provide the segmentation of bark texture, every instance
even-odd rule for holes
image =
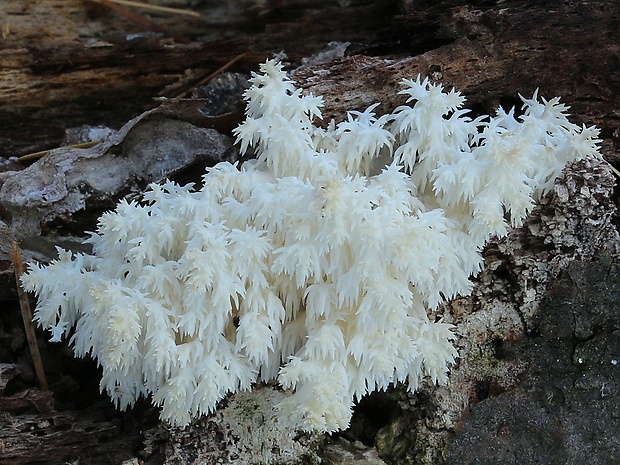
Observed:
[[[153,4],[195,9],[203,19],[142,12],[140,24],[98,3],[78,0],[0,1],[0,156],[8,157],[61,146],[67,128],[101,124],[121,131],[91,149],[58,149],[28,168],[13,160],[0,164],[0,358],[0,464],[67,464],[169,463],[252,462],[252,452],[246,448],[242,460],[230,453],[235,434],[213,423],[178,433],[156,424],[157,412],[146,404],[121,414],[98,392],[99,373],[92,363],[72,360],[66,348],[48,344],[41,333],[39,341],[52,392],[38,392],[21,323],[10,259],[11,240],[18,239],[27,257],[50,258],[55,243],[73,247],[86,230],[93,230],[97,216],[128,192],[137,195],[147,182],[173,176],[183,182],[198,177],[205,165],[237,156],[227,136],[243,114],[239,111],[243,76],[212,90],[196,89],[215,70],[237,58],[229,70],[246,74],[273,53],[286,52],[299,84],[307,91],[325,97],[325,120],[344,118],[346,110],[361,110],[378,101],[386,113],[403,101],[395,96],[399,80],[421,74],[463,92],[475,114],[520,104],[518,95],[562,96],[575,122],[600,126],[603,156],[612,163],[620,160],[620,8],[615,0],[581,2],[543,1],[351,1],[347,7],[330,0],[210,1],[152,0]],[[618,351],[618,238],[615,223],[614,179],[604,163],[571,166],[548,203],[538,208],[524,228],[486,250],[487,267],[472,297],[455,301],[444,309],[444,318],[461,326],[461,361],[447,388],[426,387],[413,397],[398,390],[373,396],[360,405],[352,426],[324,456],[334,464],[372,456],[366,463],[399,463],[618,463],[617,429]],[[326,48],[330,41],[348,41],[317,60],[304,60]],[[305,448],[296,463],[307,461],[311,455]],[[215,98],[230,90],[225,104]],[[276,447],[267,455],[278,461]],[[312,453],[321,447],[312,441]]]

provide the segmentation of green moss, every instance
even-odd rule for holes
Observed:
[[[482,377],[488,377],[495,374],[501,362],[497,357],[497,351],[492,341],[486,341],[482,343],[471,347],[467,354],[467,361],[473,370]]]

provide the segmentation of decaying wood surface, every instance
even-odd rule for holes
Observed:
[[[0,156],[13,156],[59,146],[67,127],[102,124],[117,128],[156,104],[155,96],[176,96],[179,88],[188,88],[230,61],[242,55],[231,70],[247,73],[274,53],[285,51],[293,67],[334,40],[351,42],[345,57],[327,64],[310,65],[296,71],[295,78],[306,90],[325,97],[325,118],[342,118],[346,109],[362,109],[378,101],[386,112],[403,102],[396,94],[399,80],[420,73],[464,92],[474,112],[490,112],[498,105],[511,106],[519,103],[518,93],[529,98],[537,87],[544,97],[562,96],[575,122],[600,126],[604,154],[610,162],[620,159],[620,11],[616,0],[570,2],[546,0],[538,2],[513,1],[354,1],[346,8],[331,0],[274,0],[267,2],[225,2],[234,13],[234,20],[199,20],[150,14],[150,19],[190,41],[181,44],[169,34],[142,34],[129,41],[128,34],[145,32],[142,28],[104,7],[85,0],[7,0],[0,3]],[[0,306],[13,309],[0,317],[0,364],[0,388],[0,454],[0,464],[65,463],[80,458],[80,464],[117,464],[128,458],[139,456],[147,463],[162,463],[156,451],[144,452],[142,428],[145,420],[115,413],[109,404],[96,403],[86,409],[69,408],[63,411],[50,394],[25,389],[34,385],[22,335],[13,330],[18,310],[10,261],[0,263]],[[0,224],[0,251],[13,234],[10,227]],[[43,349],[48,368],[62,358],[52,349]],[[206,14],[205,2],[185,2]],[[210,123],[196,118],[193,124],[206,126]],[[163,1],[151,2],[178,5],[183,2]],[[22,231],[23,238],[39,232]],[[2,221],[13,222],[4,211]]]
[[[167,35],[143,33],[145,29],[129,22],[123,17],[82,0],[57,0],[41,2],[10,0],[0,3],[0,26],[4,25],[5,37],[0,42],[0,156],[13,156],[59,146],[66,128],[86,124],[103,124],[117,128],[155,103],[153,97],[170,95],[167,87],[181,82],[195,82],[244,53],[234,70],[248,72],[257,68],[257,64],[276,53],[286,52],[290,60],[295,61],[310,55],[334,40],[367,41],[378,28],[386,27],[394,11],[394,3],[389,1],[346,9],[331,1],[276,1],[271,8],[255,11],[249,5],[227,22],[217,24],[193,19],[169,17],[152,19],[175,33],[197,39],[189,44],[177,43]],[[209,15],[209,9],[203,6],[205,15]]]
[[[595,125],[600,128],[604,154],[609,161],[620,159],[620,7],[617,2],[602,1],[586,2],[563,2],[547,0],[538,2],[502,2],[496,7],[479,7],[462,4],[448,7],[445,2],[422,2],[436,5],[425,8],[413,9],[410,13],[395,17],[392,24],[368,50],[373,56],[359,55],[346,58],[329,66],[321,65],[300,71],[296,76],[308,90],[325,98],[326,108],[339,112],[348,108],[363,109],[376,102],[383,102],[378,110],[387,112],[405,100],[394,98],[400,79],[426,75],[450,88],[455,87],[466,95],[468,108],[489,114],[500,105],[507,109],[520,104],[519,95],[529,99],[538,88],[539,95],[548,99],[558,96],[570,109],[571,120],[579,124]],[[328,119],[334,111],[327,111],[323,113]]]
[[[140,446],[142,438],[138,431],[123,431],[123,422],[106,401],[93,404],[84,411],[59,411],[55,409],[51,391],[28,390],[9,397],[0,397],[0,465],[39,464],[43,465],[72,463],[105,464],[118,464],[133,457],[132,450]]]

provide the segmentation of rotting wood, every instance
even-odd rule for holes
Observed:
[[[24,272],[24,268],[20,249],[16,241],[12,241],[12,250],[13,264],[16,281],[20,307],[26,335],[30,352],[40,388],[44,391],[48,391],[48,385],[43,366],[35,332],[32,312],[31,309],[29,299],[27,294],[20,285],[20,278]]]
[[[529,99],[537,88],[541,97],[552,98],[557,96],[569,107],[572,120],[579,124],[595,125],[600,128],[604,152],[610,161],[620,160],[620,56],[620,11],[615,3],[603,0],[584,3],[561,2],[548,0],[535,3],[502,2],[500,6],[481,8],[470,5],[445,6],[445,2],[395,18],[394,23],[368,51],[379,56],[352,56],[328,65],[319,65],[299,71],[295,77],[306,90],[325,97],[324,119],[342,118],[342,109],[362,110],[376,102],[382,102],[377,111],[386,113],[405,100],[394,97],[401,80],[422,74],[447,87],[459,89],[467,98],[467,107],[479,113],[493,112],[501,104],[505,109],[520,105],[519,95]]]
[[[537,85],[545,96],[561,95],[563,101],[573,106],[570,113],[582,121],[603,127],[604,152],[612,157],[620,145],[619,123],[618,16],[615,0],[581,3],[505,1],[496,6],[491,2],[478,2],[478,7],[455,1],[428,6],[432,2],[415,2],[408,15],[397,17],[371,49],[368,41],[354,46],[361,54],[327,65],[319,65],[300,70],[295,77],[306,89],[326,97],[326,116],[342,116],[344,109],[362,108],[380,100],[385,110],[400,103],[393,95],[399,79],[422,72],[463,91],[474,106],[488,112],[497,104],[516,104],[518,92],[528,97]],[[296,60],[329,36],[325,31],[344,16],[340,15],[322,24],[315,15],[271,27],[250,45],[246,35],[183,46],[161,38],[146,37],[132,43],[110,38],[86,46],[74,38],[59,44],[50,40],[47,47],[27,48],[6,40],[11,45],[0,50],[0,138],[6,154],[18,154],[23,149],[36,150],[57,139],[66,125],[104,123],[121,125],[167,85],[178,81],[187,69],[214,69],[240,53],[250,50],[246,60],[238,64],[240,70],[255,69],[255,64],[292,38],[290,58]],[[0,431],[4,431],[0,444],[13,455],[0,455],[0,464],[31,463],[44,453],[49,463],[62,463],[81,457],[81,463],[119,463],[143,447],[135,430],[129,434],[117,425],[126,417],[98,404],[92,410],[55,412],[49,394],[31,390],[0,398]],[[360,28],[353,36],[344,24],[341,39],[373,36],[371,29]],[[185,105],[184,100],[164,101],[172,114]],[[317,37],[299,32],[312,25]],[[10,302],[14,287],[0,293]],[[52,2],[30,2],[39,9]],[[75,16],[78,2],[67,2]],[[197,114],[198,104],[187,102]]]
[[[236,16],[233,23],[218,25],[193,18],[164,21],[158,17],[156,23],[193,41],[189,44],[179,44],[169,37],[149,33],[118,15],[99,11],[91,12],[92,3],[79,0],[54,0],[55,9],[47,2],[20,7],[16,2],[0,2],[0,18],[4,17],[11,32],[0,44],[0,156],[17,156],[58,146],[66,128],[89,124],[102,124],[115,128],[141,113],[163,89],[176,83],[195,70],[204,70],[208,75],[245,52],[244,58],[235,63],[234,71],[248,72],[256,69],[258,64],[274,54],[285,51],[293,62],[316,52],[332,40],[369,41],[377,30],[387,26],[395,11],[394,2],[386,1],[343,8],[331,0],[312,1],[286,0],[273,3],[273,8],[263,14],[248,12]],[[26,23],[27,35],[20,36],[21,23]],[[44,35],[36,35],[37,27],[50,32]],[[59,31],[54,24],[65,24],[65,28]]]

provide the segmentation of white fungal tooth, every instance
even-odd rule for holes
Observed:
[[[104,214],[88,241],[94,247],[92,256],[60,251],[59,258],[46,266],[32,264],[22,279],[23,287],[38,294],[35,322],[51,331],[55,342],[74,328],[72,342],[77,356],[91,355],[104,368],[101,384],[121,409],[133,404],[139,396],[152,395],[163,419],[180,426],[213,409],[226,394],[249,389],[254,382],[275,380],[292,393],[280,410],[306,429],[333,431],[348,427],[353,400],[401,381],[415,389],[422,377],[443,384],[457,355],[451,341],[455,338],[452,325],[430,321],[427,315],[446,299],[471,292],[470,276],[482,270],[480,251],[488,239],[521,225],[535,202],[552,189],[554,181],[568,161],[598,155],[597,130],[570,124],[558,100],[523,99],[522,117],[499,109],[495,117],[467,118],[462,95],[421,79],[402,81],[410,101],[390,114],[375,117],[376,104],[361,112],[351,112],[345,122],[320,128],[313,123],[321,114],[322,98],[302,94],[276,61],[267,61],[246,93],[247,119],[234,131],[242,152],[254,152],[258,158],[240,168],[223,162],[208,170],[200,191],[170,183],[151,186],[142,203],[121,201],[115,211]]]

